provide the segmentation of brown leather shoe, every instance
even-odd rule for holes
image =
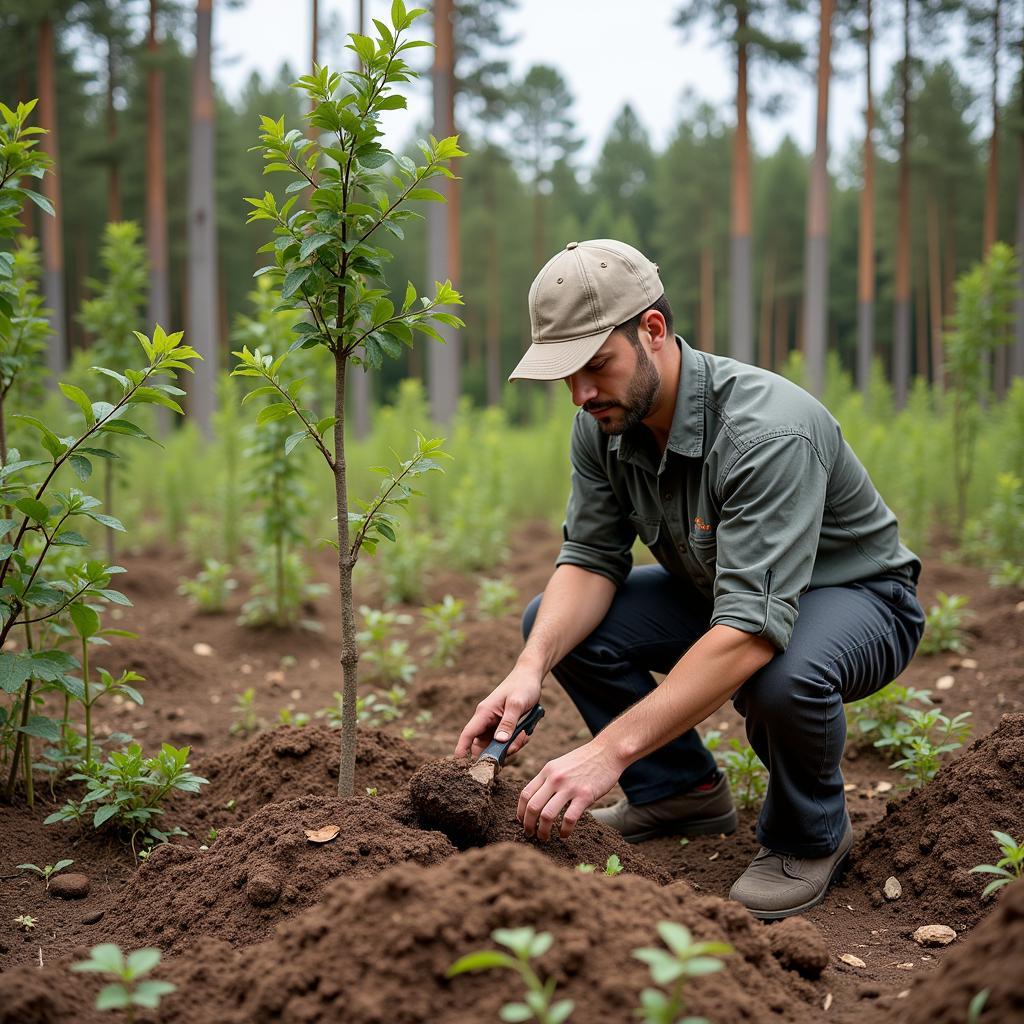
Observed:
[[[640,805],[632,804],[625,798],[608,807],[595,809],[590,812],[599,821],[619,831],[627,842],[637,843],[662,835],[694,836],[698,835],[735,832],[738,824],[738,819],[727,780],[721,775],[713,786],[676,795]]]
[[[777,853],[762,847],[749,866],[731,888],[729,898],[740,902],[756,917],[762,920],[776,920],[801,913],[817,905],[824,897],[830,884],[843,867],[853,842],[853,831],[847,816],[845,831],[838,847],[832,854],[818,858],[803,858]]]

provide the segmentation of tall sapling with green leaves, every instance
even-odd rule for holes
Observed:
[[[402,38],[423,10],[407,11],[402,0],[393,0],[389,25],[375,19],[377,38],[353,34],[349,48],[358,55],[362,69],[341,74],[320,66],[296,83],[309,102],[310,139],[301,128],[285,129],[284,119],[262,118],[261,145],[268,172],[290,176],[281,204],[271,192],[246,201],[252,206],[249,221],[271,221],[275,238],[260,249],[273,254],[273,263],[256,273],[269,275],[279,288],[279,308],[300,310],[305,318],[294,327],[297,337],[290,350],[326,346],[335,361],[334,414],[320,417],[302,399],[303,379],[282,380],[281,371],[287,355],[242,348],[235,374],[259,379],[258,393],[276,398],[258,413],[259,426],[290,418],[299,426],[284,442],[288,452],[308,438],[319,451],[334,477],[341,618],[342,720],[338,794],[353,795],[358,691],[358,655],[351,574],[363,548],[371,553],[381,539],[395,541],[395,511],[410,501],[413,477],[439,468],[440,442],[420,436],[415,453],[394,471],[381,467],[384,478],[376,498],[353,506],[348,493],[345,442],[345,385],[350,366],[374,370],[412,345],[414,332],[442,341],[435,324],[463,327],[461,319],[445,309],[462,301],[449,282],[436,284],[433,298],[421,297],[410,282],[399,308],[384,285],[384,265],[392,253],[379,242],[384,233],[403,239],[403,223],[421,215],[404,207],[412,201],[443,201],[443,195],[425,186],[433,177],[454,177],[446,163],[463,155],[456,137],[421,142],[422,164],[382,146],[381,113],[406,107],[406,100],[394,87],[416,77],[402,55],[428,42]]]

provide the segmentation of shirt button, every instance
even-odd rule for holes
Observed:
[[[663,500],[667,501],[671,500],[672,496],[672,491],[667,490],[662,492],[662,496]]]

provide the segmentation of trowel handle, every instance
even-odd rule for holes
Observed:
[[[538,703],[520,719],[508,740],[504,741],[492,741],[481,754],[478,760],[490,759],[495,761],[499,767],[503,766],[509,749],[517,737],[524,731],[530,736],[545,713],[544,708]]]

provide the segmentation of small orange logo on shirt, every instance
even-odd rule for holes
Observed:
[[[705,521],[699,516],[694,517],[694,530],[704,533],[711,533],[713,530],[713,526]]]

